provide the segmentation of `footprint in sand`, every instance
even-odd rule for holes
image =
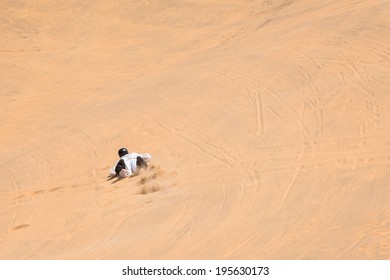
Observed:
[[[22,229],[31,226],[28,224],[22,224],[17,226],[13,228],[12,227],[12,231],[14,231]]]

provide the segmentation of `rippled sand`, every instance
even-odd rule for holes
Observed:
[[[7,0],[0,4],[0,223],[0,259],[390,259],[390,253],[390,35],[390,1],[333,0],[317,1],[210,1],[17,1]],[[117,150],[124,145],[129,151],[153,154],[150,169],[131,179],[107,180],[108,171],[117,159]]]

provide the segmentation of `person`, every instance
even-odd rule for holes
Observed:
[[[130,177],[141,169],[147,169],[148,167],[147,162],[151,160],[151,155],[146,153],[142,154],[134,153],[129,153],[126,148],[122,148],[118,150],[118,155],[120,159],[117,162],[114,167],[111,168],[109,173],[109,178],[117,176],[123,178]]]

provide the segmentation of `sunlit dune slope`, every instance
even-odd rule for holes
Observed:
[[[289,1],[174,1],[14,1],[8,0],[0,3],[0,222],[0,259],[390,259],[390,254],[390,63],[390,2],[361,0]],[[150,153],[153,157],[148,170],[133,178],[120,180],[107,180],[108,171],[117,159],[117,150],[123,146],[134,152]]]

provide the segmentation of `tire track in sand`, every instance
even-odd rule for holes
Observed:
[[[318,123],[318,128],[317,135],[318,137],[322,136],[323,132],[324,123],[323,118],[323,110],[319,97],[319,90],[315,83],[314,83],[312,78],[302,66],[297,64],[296,66],[297,70],[301,73],[304,78],[309,84],[312,90],[315,100],[314,105],[311,101],[310,103],[316,108],[317,119]],[[312,57],[306,54],[301,51],[291,47],[288,48],[292,50],[310,62],[317,70],[317,71],[321,69],[323,67],[317,63]]]
[[[243,79],[247,81],[252,89],[250,91],[254,92],[253,89],[256,88],[255,100],[252,100],[252,104],[255,106],[257,127],[256,136],[260,136],[263,131],[264,127],[264,122],[262,109],[263,105],[261,101],[260,88],[260,82],[255,78],[237,73],[232,72],[235,76],[240,77],[239,82],[239,86],[242,87],[241,83]],[[301,117],[298,116],[297,113],[292,110],[289,105],[274,92],[271,90],[265,87],[261,90],[266,90],[270,91],[273,96],[281,103],[285,106],[290,113],[295,117],[300,125],[301,129],[301,148],[295,162],[299,162],[299,160],[303,157],[305,149],[304,141],[305,135],[309,133],[309,132]],[[301,171],[301,167],[296,167],[293,175],[284,192],[281,202],[276,211],[280,210],[283,205],[287,199],[294,185],[298,178]],[[252,241],[258,237],[258,233],[256,233],[250,237],[245,239],[241,244],[234,248],[228,253],[223,256],[224,258],[238,251],[242,248],[246,246]],[[212,71],[215,73],[231,82],[236,82],[235,79],[225,74],[221,73],[217,71]],[[252,178],[256,179],[258,189],[258,182],[256,176],[252,170],[248,171]]]
[[[272,90],[266,87],[264,89],[268,91],[270,94],[271,95],[283,105],[284,105],[288,112],[294,117],[295,117],[304,133],[309,134],[310,134],[310,132],[304,123],[301,117],[293,110],[291,108],[286,101],[285,101],[280,97]]]
[[[256,113],[257,127],[256,136],[259,137],[263,134],[264,130],[264,125],[263,108],[262,104],[261,97],[260,83],[258,83],[258,88],[256,94]]]
[[[319,97],[319,91],[317,87],[312,80],[312,79],[308,73],[301,66],[297,66],[298,71],[300,72],[309,84],[311,88],[314,95],[315,101],[313,105],[316,109],[317,119],[317,125],[318,129],[317,133],[317,137],[321,137],[323,133],[324,122],[323,119],[323,110]]]
[[[198,144],[184,136],[179,133],[174,131],[174,130],[169,129],[158,120],[154,119],[153,121],[161,128],[165,131],[183,140],[192,146],[193,146],[204,154],[216,160],[221,164],[224,166],[227,166],[231,168],[232,166],[231,160],[227,160],[223,161],[224,160],[220,158],[215,155],[215,154],[208,152]]]

